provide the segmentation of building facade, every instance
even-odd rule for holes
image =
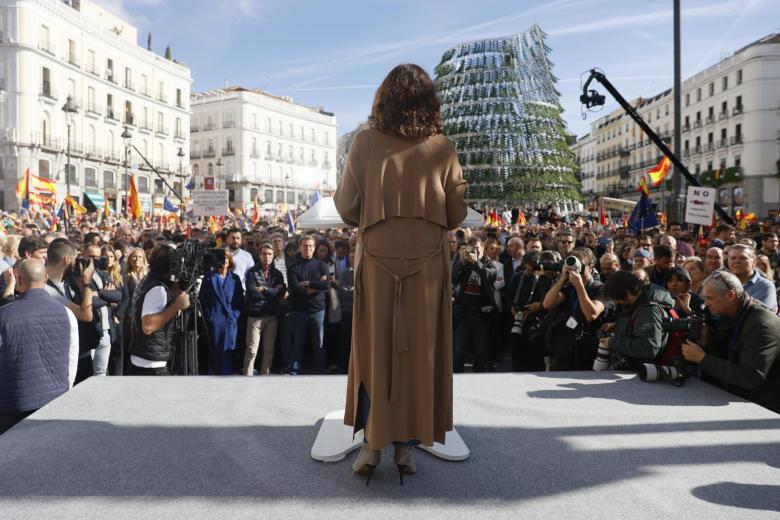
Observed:
[[[589,133],[577,140],[570,148],[580,169],[579,173],[582,185],[582,194],[587,199],[594,197],[596,193],[596,142],[594,136]]]
[[[163,184],[140,156],[139,151],[180,193],[184,174],[179,168],[187,164],[191,72],[186,66],[159,56],[137,44],[138,29],[88,0],[66,2],[55,0],[0,0],[0,168],[0,202],[4,209],[17,209],[15,186],[27,168],[33,174],[57,181],[59,199],[66,193],[69,179],[71,195],[78,199],[85,193],[100,207],[106,198],[116,211],[121,206],[126,193],[125,160],[127,150],[127,164],[138,166],[136,181],[143,210],[148,211],[162,204]],[[75,113],[62,110],[69,98]]]
[[[202,186],[206,177],[216,178],[216,187],[228,189],[231,208],[250,210],[257,198],[259,203],[287,204],[290,209],[308,205],[315,191],[335,191],[337,166],[337,123],[334,115],[321,109],[295,104],[291,98],[272,95],[261,90],[238,87],[227,87],[192,95],[191,157],[191,167],[197,186]]]
[[[718,201],[732,216],[738,210],[763,216],[780,207],[780,35],[772,34],[739,49],[731,56],[683,81],[682,102],[682,150],[677,154],[689,170],[701,183],[718,188]],[[591,134],[596,142],[596,195],[638,200],[637,186],[642,175],[661,161],[662,155],[657,147],[621,108],[591,123]],[[631,103],[647,123],[671,146],[674,134],[674,114],[673,91],[669,89],[650,98],[635,99]],[[653,189],[651,197],[661,210],[666,208],[672,185],[671,176],[663,185]]]

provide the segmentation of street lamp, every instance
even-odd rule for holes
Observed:
[[[65,103],[62,108],[62,109],[65,114],[67,129],[67,158],[66,175],[67,195],[70,195],[70,144],[71,128],[74,116],[78,111],[78,106],[73,101],[72,97],[68,96]]]
[[[128,173],[129,163],[129,156],[132,137],[132,134],[128,126],[125,126],[121,135],[124,145],[125,150],[124,165],[125,169],[124,182],[125,199],[124,212],[125,217],[128,217],[129,203],[129,177]]]
[[[222,178],[222,167],[223,165],[221,157],[219,157],[216,164],[218,171],[219,186],[224,189],[224,182]]]
[[[180,188],[181,192],[180,194],[182,199],[180,212],[180,218],[183,219],[184,215],[184,205],[183,201],[184,191],[184,179],[183,164],[185,155],[183,151],[183,147],[179,147],[177,154],[177,156],[179,159],[179,170]]]

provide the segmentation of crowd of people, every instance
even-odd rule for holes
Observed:
[[[291,234],[286,226],[227,219],[218,231],[203,223],[127,222],[105,225],[86,217],[61,231],[52,231],[48,221],[29,215],[4,214],[4,235],[0,240],[0,432],[88,377],[133,374],[168,374],[175,346],[169,323],[197,297],[203,314],[200,374],[253,374],[347,373],[351,343],[356,231],[349,228]],[[771,219],[743,230],[720,223],[703,239],[676,222],[632,236],[620,225],[601,225],[588,216],[563,218],[550,208],[492,211],[487,228],[451,230],[450,243],[453,309],[453,371],[558,371],[603,368],[636,370],[641,364],[685,361],[687,372],[780,412],[779,325],[777,283],[780,279],[779,223]],[[170,282],[170,252],[187,239],[208,243],[210,263],[197,292],[182,292]],[[705,332],[694,338],[689,328]]]

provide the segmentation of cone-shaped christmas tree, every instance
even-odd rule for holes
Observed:
[[[462,44],[446,51],[436,69],[436,83],[442,102],[442,116],[445,131],[456,147],[468,186],[466,197],[471,201],[492,202],[515,201],[525,203],[580,200],[579,183],[575,175],[577,168],[566,141],[565,125],[561,117],[561,109],[548,55],[550,50],[544,43],[546,36],[537,24],[528,31],[509,37],[485,40]]]

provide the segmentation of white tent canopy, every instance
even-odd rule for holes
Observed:
[[[320,199],[317,203],[305,212],[298,216],[297,223],[297,227],[301,229],[321,229],[341,227],[346,225],[342,220],[335,207],[334,201],[332,197],[325,197]],[[469,208],[465,221],[461,225],[461,227],[484,227],[484,219],[482,215],[473,209]]]

